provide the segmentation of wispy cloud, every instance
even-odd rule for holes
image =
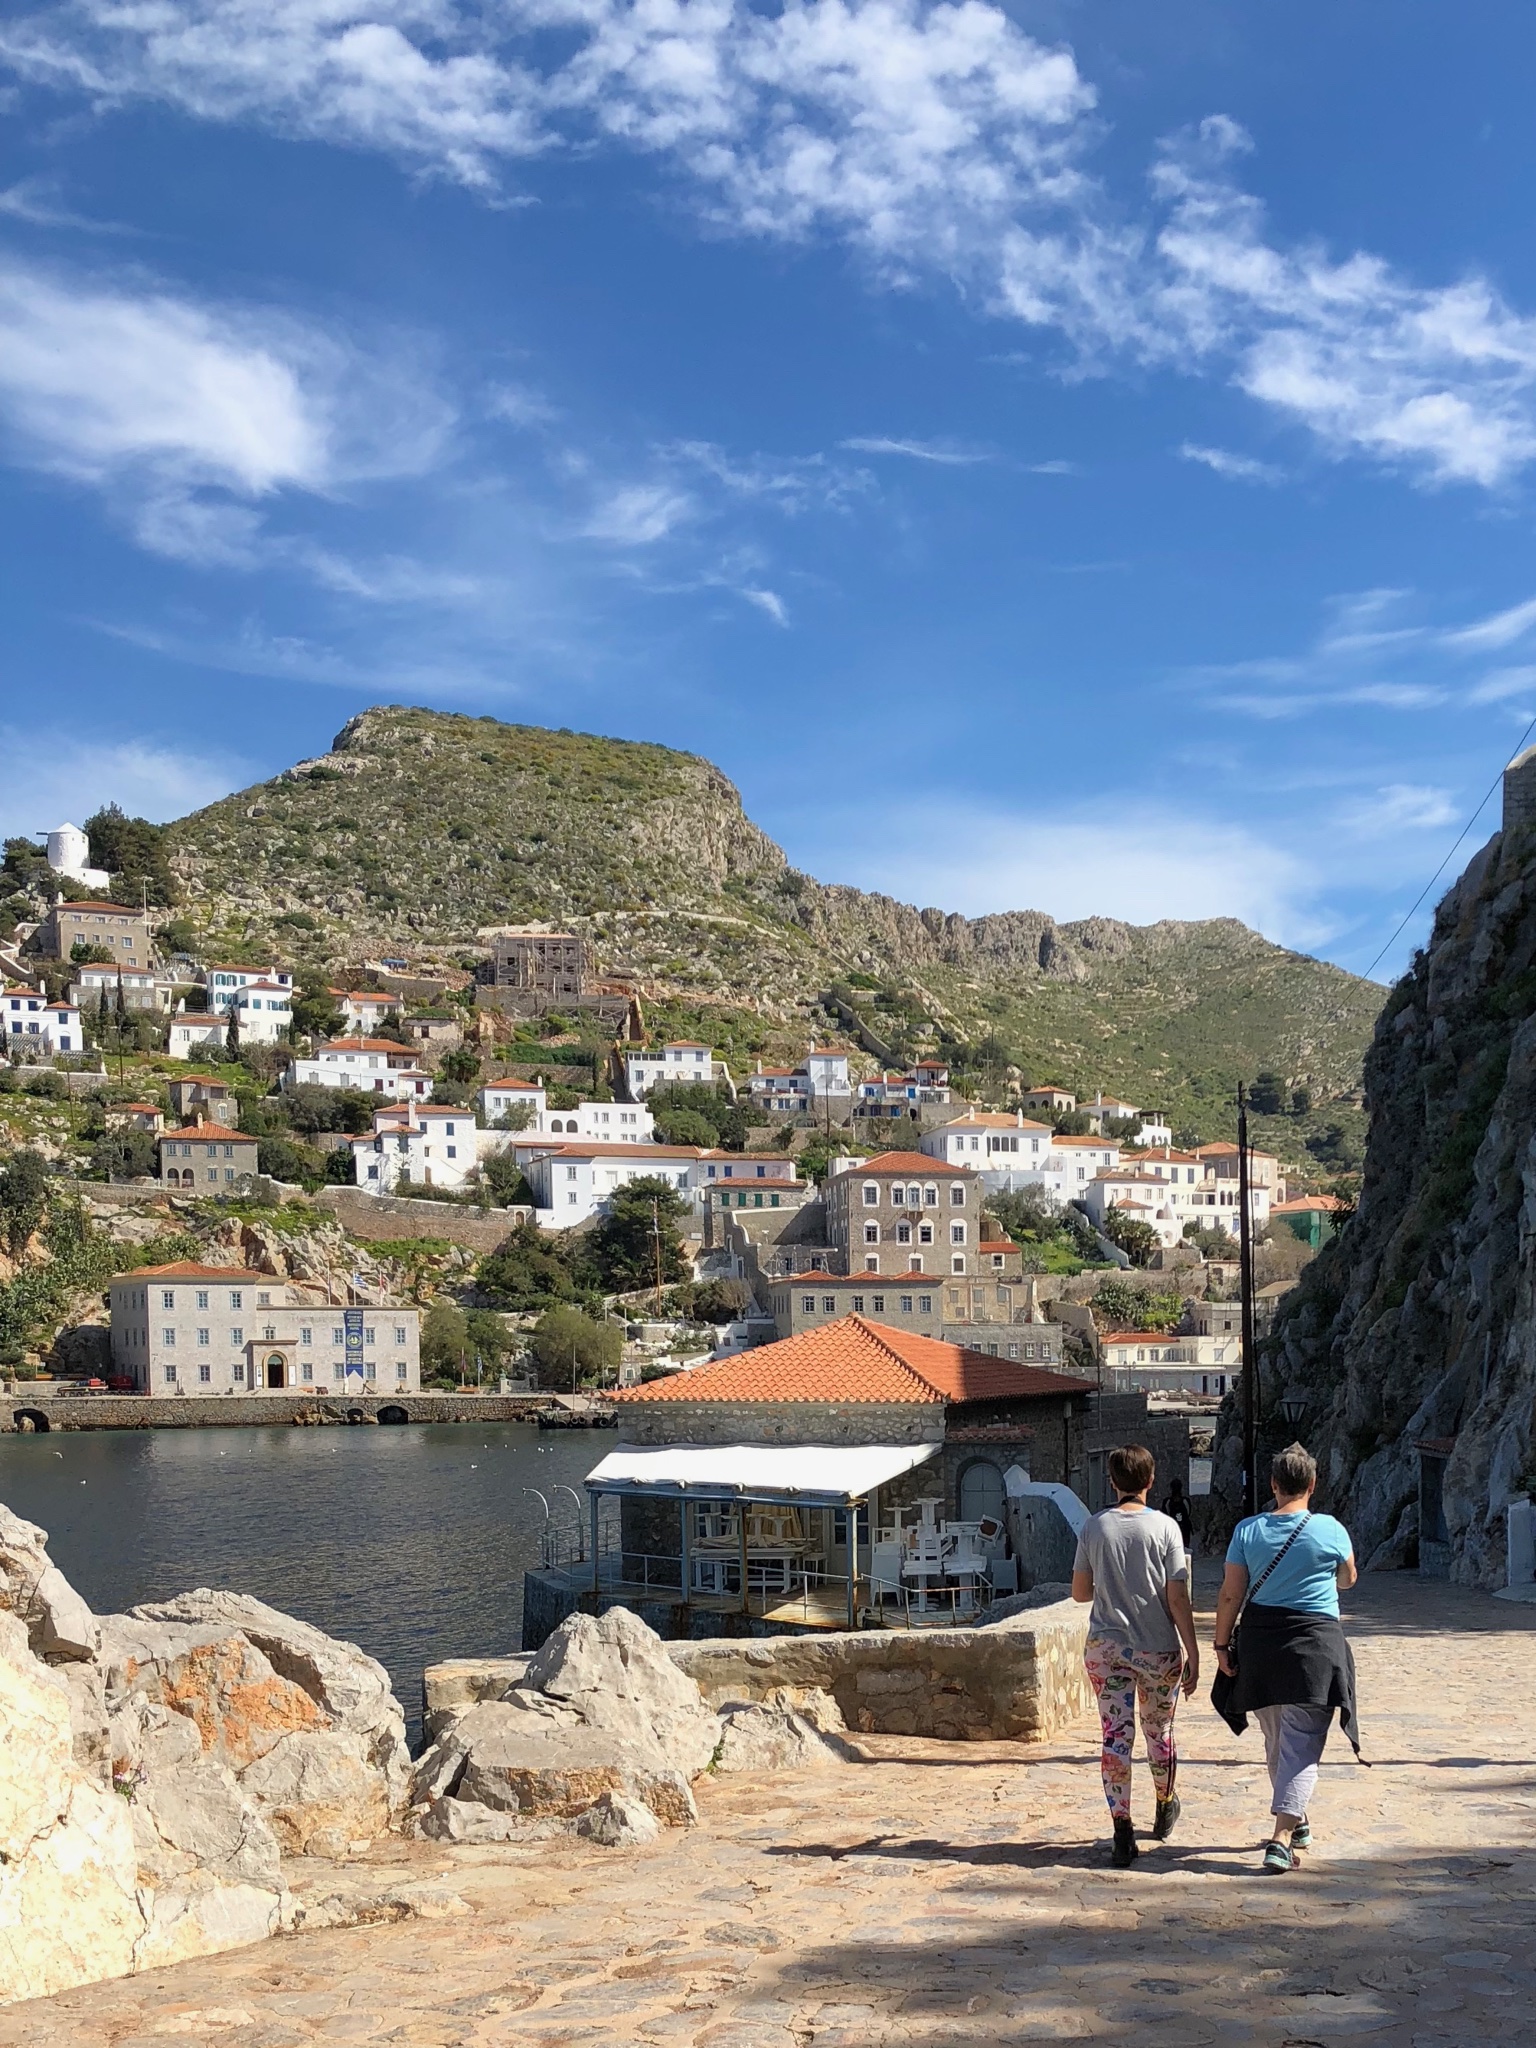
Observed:
[[[844,449],[880,456],[904,457],[927,463],[948,466],[970,466],[988,462],[993,458],[986,452],[964,451],[945,443],[886,437],[851,437],[838,444]]]
[[[1132,211],[1111,201],[1086,166],[1099,132],[1095,92],[1068,49],[1032,38],[993,0],[816,0],[766,13],[743,1],[507,0],[491,9],[449,0],[159,0],[151,9],[105,0],[64,0],[0,28],[0,57],[25,79],[106,104],[137,96],[193,114],[378,151],[498,197],[509,165],[609,144],[657,156],[676,174],[675,192],[711,227],[757,238],[839,240],[865,259],[876,279],[906,289],[919,278],[955,280],[985,309],[1067,341],[1079,369],[1152,364],[1227,381],[1337,457],[1358,456],[1424,481],[1501,488],[1536,457],[1536,325],[1479,276],[1422,284],[1372,253],[1280,241],[1235,172],[1252,145],[1234,121],[1216,114],[1169,141],[1152,166],[1150,207]]]
[[[1181,459],[1203,465],[1224,479],[1251,483],[1276,484],[1285,481],[1285,472],[1271,464],[1219,448],[1184,442],[1177,451]]]
[[[216,799],[249,778],[244,765],[232,755],[178,749],[168,744],[136,739],[82,742],[64,726],[51,729],[0,730],[8,771],[0,781],[0,836],[37,836],[65,821],[79,823],[104,804],[116,801],[126,812],[160,822]]]
[[[618,487],[597,504],[579,530],[582,537],[626,547],[648,546],[665,538],[694,514],[694,502],[686,493],[661,484],[636,484]]]
[[[81,214],[65,204],[56,182],[33,176],[0,191],[0,216],[31,226],[109,236],[137,236],[141,231],[121,223],[101,220]]]
[[[741,586],[740,594],[748,603],[756,607],[780,627],[789,627],[789,618],[787,608],[781,598],[774,591],[764,588]]]
[[[1370,796],[1344,805],[1338,821],[1357,838],[1372,839],[1389,837],[1407,831],[1421,831],[1441,828],[1458,820],[1458,810],[1451,791],[1434,786],[1394,783],[1380,788]]]

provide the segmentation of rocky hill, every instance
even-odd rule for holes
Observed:
[[[879,1037],[903,1049],[986,1040],[991,1059],[1080,1086],[1102,1085],[1216,1133],[1238,1074],[1269,1066],[1317,1096],[1317,1116],[1289,1135],[1293,1151],[1319,1118],[1345,1121],[1380,990],[1334,968],[1270,944],[1234,920],[1134,927],[1104,918],[1062,925],[1034,910],[973,919],[817,881],[792,869],[782,851],[745,816],[737,789],[706,760],[665,748],[416,709],[381,706],[352,719],[327,753],[179,821],[168,836],[184,914],[216,950],[275,948],[288,957],[352,961],[378,950],[470,955],[484,926],[545,918],[573,924],[591,936],[601,972],[630,977],[665,1002],[742,1007],[761,1020],[764,1050],[803,1044],[817,996],[839,981]]]
[[[1333,1506],[1351,1523],[1360,1556],[1411,1562],[1437,1532],[1419,1529],[1419,1451],[1425,1439],[1451,1451],[1442,1486],[1450,1568],[1458,1581],[1495,1586],[1503,1584],[1506,1502],[1536,1484],[1536,1004],[1536,829],[1520,825],[1491,840],[1439,906],[1430,943],[1387,1001],[1364,1067],[1371,1133],[1358,1212],[1285,1303],[1261,1378],[1269,1427],[1284,1389],[1304,1387],[1313,1403],[1307,1434],[1322,1455]]]

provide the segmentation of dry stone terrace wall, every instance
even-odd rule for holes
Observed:
[[[314,1197],[316,1204],[330,1211],[351,1237],[376,1242],[440,1238],[480,1253],[493,1252],[520,1223],[532,1219],[534,1211],[528,1206],[483,1211],[454,1204],[392,1196],[372,1196],[359,1189],[338,1186],[321,1189]]]
[[[266,1394],[210,1398],[91,1395],[57,1392],[58,1383],[43,1383],[0,1399],[0,1432],[43,1426],[52,1431],[295,1425],[342,1425],[358,1417],[364,1422],[526,1422],[551,1403],[543,1395],[363,1394],[318,1398],[312,1394]]]

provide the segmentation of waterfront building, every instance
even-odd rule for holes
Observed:
[[[319,1298],[319,1292],[255,1271],[180,1262],[122,1273],[109,1283],[113,1376],[131,1380],[135,1391],[154,1398],[230,1395],[300,1390],[331,1394],[420,1391],[419,1310],[389,1306],[338,1307]]]

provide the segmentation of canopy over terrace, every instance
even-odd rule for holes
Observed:
[[[841,1510],[848,1516],[848,1556],[857,1560],[859,1512],[879,1488],[936,1457],[941,1446],[931,1443],[838,1446],[812,1445],[622,1445],[602,1459],[585,1480],[592,1521],[593,1592],[599,1588],[599,1501],[605,1494],[682,1502],[679,1572],[686,1598],[692,1593],[697,1562],[723,1562],[724,1534],[697,1536],[691,1503],[734,1504],[730,1540],[742,1611],[750,1611],[754,1569],[762,1570],[768,1554],[781,1548],[771,1538],[754,1540],[747,1504],[768,1508]],[[848,1625],[854,1626],[857,1601],[856,1564],[847,1573]]]

